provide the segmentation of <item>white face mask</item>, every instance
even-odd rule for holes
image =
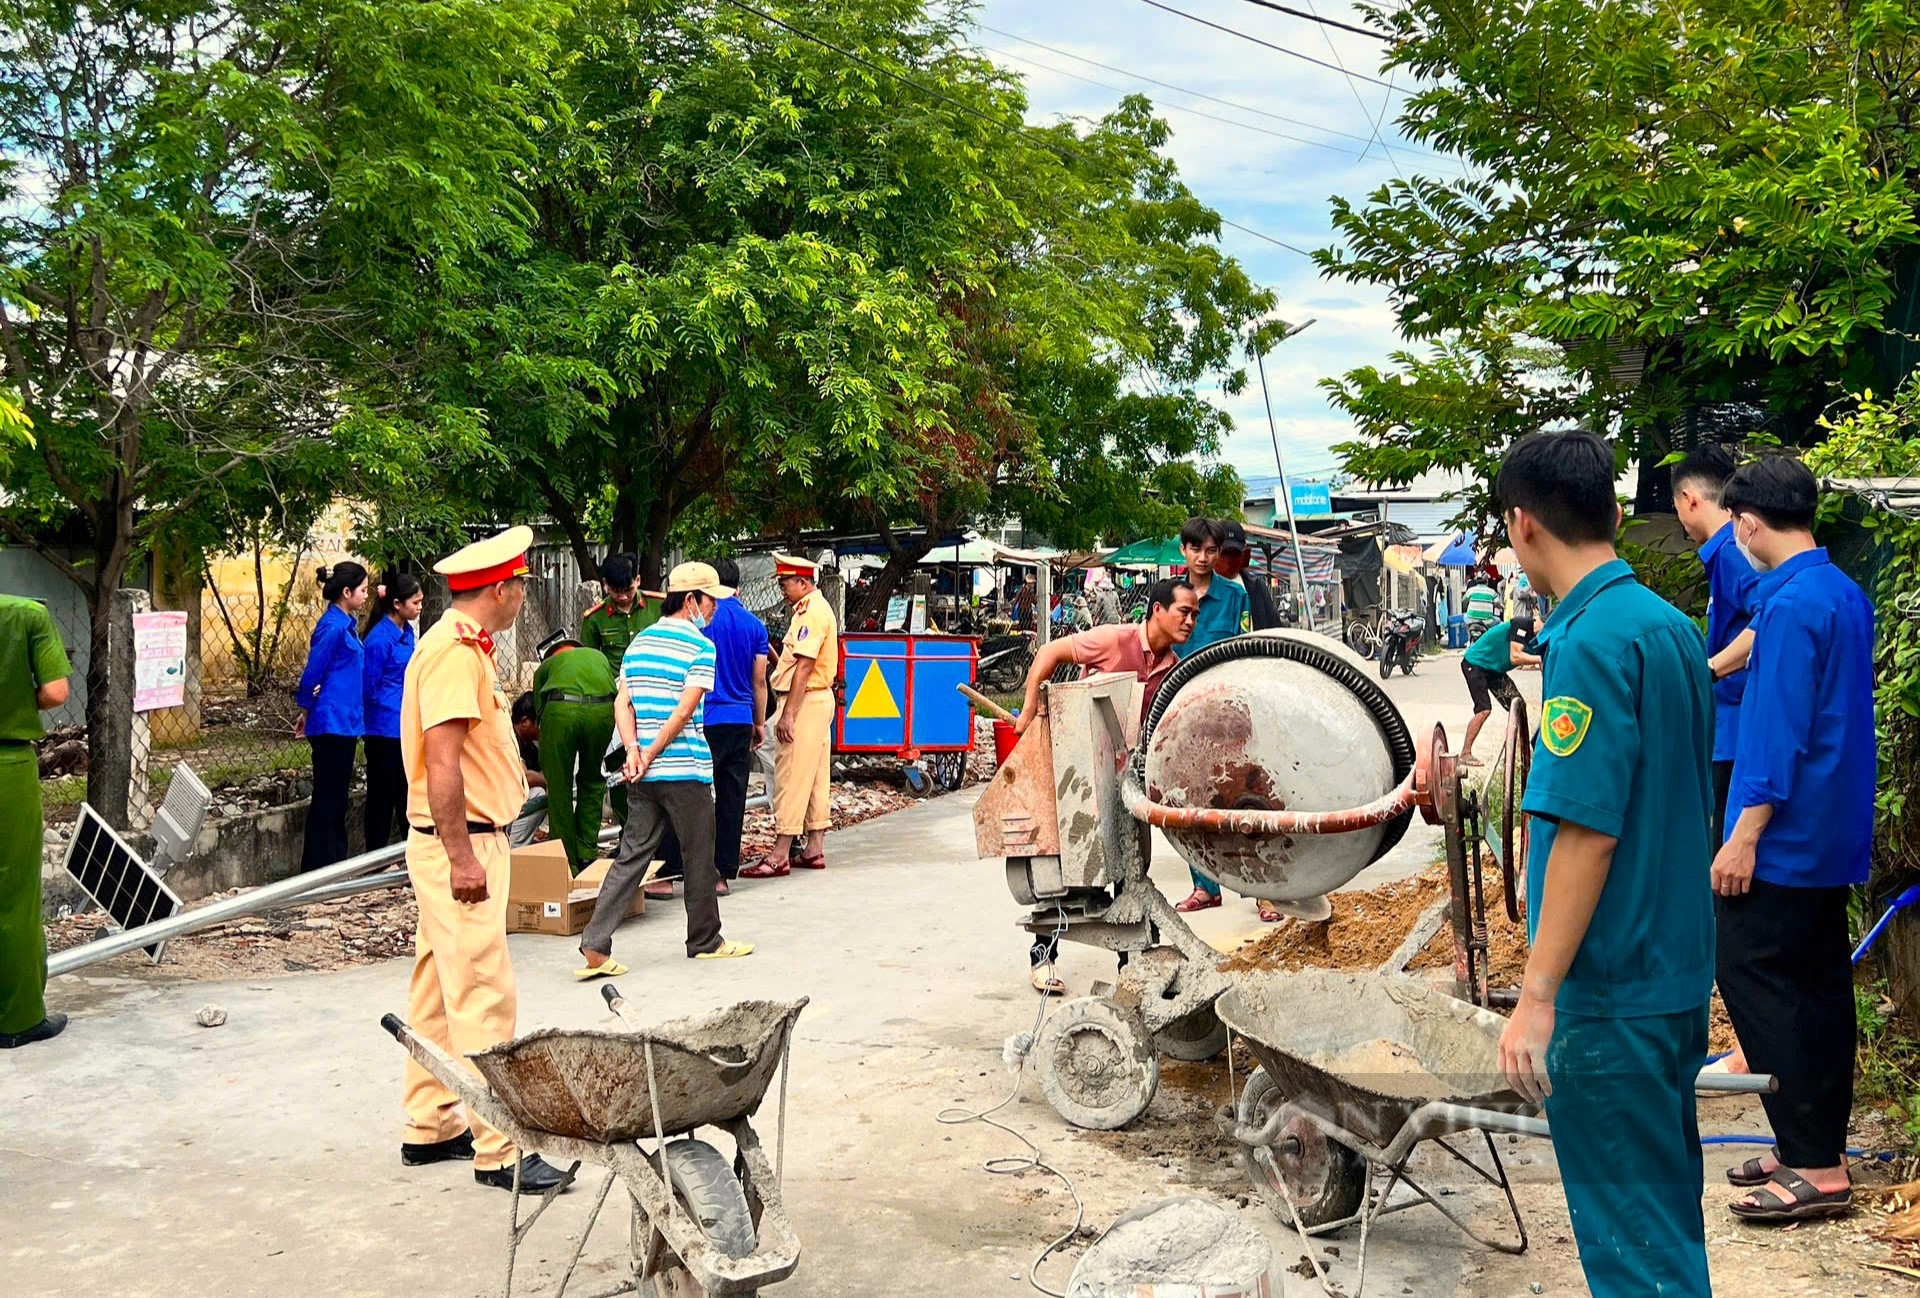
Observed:
[[[1756,572],[1767,572],[1771,566],[1755,556],[1747,542],[1741,539],[1738,520],[1736,520],[1733,539],[1739,552]]]

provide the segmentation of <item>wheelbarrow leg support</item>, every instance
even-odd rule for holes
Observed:
[[[507,1298],[511,1298],[518,1248],[522,1240],[557,1197],[570,1188],[582,1162],[576,1158],[565,1172],[561,1181],[546,1192],[523,1223],[520,1219],[519,1210],[521,1194],[522,1163],[517,1160],[515,1164],[508,1236],[506,1271],[503,1293]],[[555,1293],[563,1293],[567,1282],[564,1277]],[[567,1269],[567,1277],[571,1275],[574,1266],[570,1263]],[[580,1251],[577,1247],[573,1258],[576,1263]],[[584,1247],[585,1234],[583,1230],[580,1243]],[[519,1154],[523,1158],[526,1151],[520,1149]],[[605,1200],[604,1188],[599,1199]],[[591,1216],[586,1229],[591,1230]],[[597,1215],[599,1200],[593,1211]]]

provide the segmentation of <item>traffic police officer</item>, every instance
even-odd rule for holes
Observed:
[[[1612,449],[1592,433],[1527,436],[1508,453],[1495,484],[1512,544],[1531,578],[1559,601],[1534,643],[1542,656],[1545,704],[1523,809],[1534,817],[1527,881],[1530,951],[1518,1004],[1499,1044],[1500,1063],[1514,1089],[1545,1102],[1582,1264],[1595,1298],[1707,1298],[1710,1291],[1701,1207],[1702,1163],[1693,1087],[1707,1048],[1707,1008],[1714,977],[1712,897],[1702,858],[1711,849],[1713,696],[1702,640],[1690,620],[1640,584],[1612,547],[1618,520]]]
[[[600,816],[607,788],[601,763],[613,734],[615,681],[603,655],[581,647],[577,637],[559,630],[540,645],[542,661],[532,681],[533,714],[539,737],[539,765],[547,783],[549,821],[554,835],[562,841],[572,873],[577,874],[597,857]]]
[[[457,1059],[488,1048],[514,1036],[517,1000],[505,928],[509,867],[507,829],[528,793],[506,698],[497,687],[493,634],[511,628],[524,602],[530,528],[515,527],[447,556],[434,569],[446,577],[453,604],[438,622],[420,637],[404,678],[400,735],[408,789],[406,862],[419,913],[407,1019],[415,1031]],[[458,1096],[409,1058],[403,1096],[408,1121],[401,1162],[410,1166],[471,1157],[479,1184],[512,1190],[517,1150],[507,1138],[471,1115],[461,1115]],[[518,1158],[520,1192],[542,1193],[562,1183],[563,1175],[531,1153]]]
[[[824,839],[830,824],[830,778],[832,731],[835,708],[833,687],[839,666],[838,626],[831,609],[816,587],[817,565],[805,558],[775,554],[775,575],[782,595],[793,611],[770,687],[786,694],[776,724],[774,811],[777,840],[768,857],[741,872],[743,878],[772,878],[789,874],[789,856],[796,840],[805,834],[807,850],[792,863],[812,870],[825,868]]]
[[[0,818],[0,1048],[12,1048],[55,1037],[66,1027],[67,1015],[45,1009],[46,953],[42,913],[41,839],[43,816],[35,742],[46,733],[39,712],[60,706],[68,700],[71,667],[47,609],[36,600],[0,594],[0,803],[10,810]]]

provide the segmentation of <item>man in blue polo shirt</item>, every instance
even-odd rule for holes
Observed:
[[[1512,544],[1533,582],[1557,599],[1555,611],[1534,639],[1544,672],[1541,724],[1523,809],[1534,817],[1527,880],[1530,951],[1517,1006],[1498,1046],[1502,1068],[1520,1093],[1544,1100],[1583,1268],[1595,1298],[1706,1298],[1710,1293],[1700,1196],[1703,1169],[1692,1086],[1705,1053],[1713,972],[1712,896],[1697,863],[1710,851],[1712,687],[1699,634],[1689,620],[1639,583],[1612,547],[1619,516],[1611,448],[1591,433],[1529,435],[1507,454],[1495,486]]]
[[[1732,456],[1723,445],[1707,444],[1690,453],[1670,472],[1676,513],[1686,533],[1699,547],[1698,556],[1708,578],[1707,651],[1714,679],[1715,719],[1713,762],[1715,797],[1713,840],[1716,849],[1724,837],[1725,813],[1747,679],[1746,663],[1753,641],[1751,623],[1758,610],[1756,573],[1733,539],[1732,519],[1722,500],[1724,488],[1736,468]]]
[[[1719,909],[1719,979],[1722,995],[1751,1069],[1777,1075],[1779,1092],[1761,1097],[1777,1144],[1767,1154],[1728,1171],[1730,1182],[1752,1190],[1731,1208],[1742,1219],[1776,1224],[1850,1212],[1852,1200],[1844,1149],[1851,1107],[1856,1032],[1847,915],[1851,887],[1868,879],[1874,815],[1876,755],[1873,685],[1874,619],[1870,601],[1812,539],[1818,485],[1799,461],[1777,455],[1744,465],[1723,492],[1737,542],[1760,572],[1761,611],[1755,621],[1749,692],[1766,703],[1743,718],[1728,803],[1731,824],[1711,871]]]
[[[1238,581],[1216,574],[1214,570],[1226,533],[1218,520],[1197,516],[1188,519],[1180,532],[1180,546],[1187,569],[1187,581],[1198,597],[1198,610],[1191,635],[1185,643],[1173,646],[1181,660],[1206,646],[1251,631],[1251,614],[1246,590]],[[1193,890],[1175,909],[1187,913],[1222,905],[1220,884],[1190,866]],[[1272,919],[1280,919],[1279,912],[1272,912]],[[1270,908],[1262,907],[1262,919]]]

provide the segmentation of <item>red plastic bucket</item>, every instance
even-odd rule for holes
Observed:
[[[996,769],[1004,764],[1020,739],[1012,723],[996,719],[993,723],[993,735],[996,763]]]

